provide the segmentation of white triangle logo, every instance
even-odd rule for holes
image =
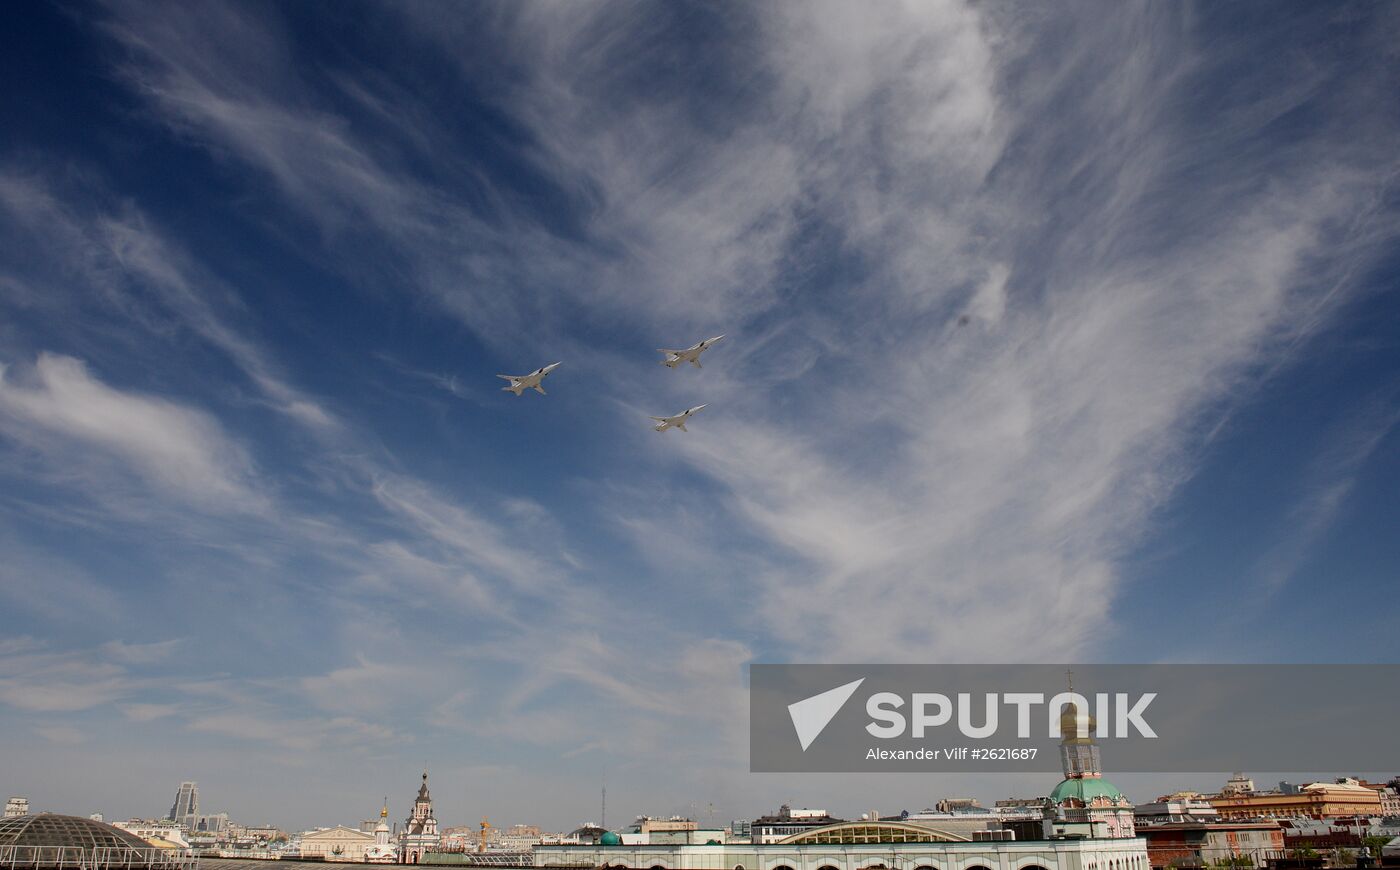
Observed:
[[[865,679],[865,677],[788,705],[788,710],[804,753],[817,738]]]

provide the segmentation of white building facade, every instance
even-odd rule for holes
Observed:
[[[164,841],[173,844],[182,849],[190,848],[190,844],[186,839],[181,828],[176,822],[168,820],[157,821],[137,819],[114,822],[113,826],[133,834],[149,842],[158,841]]]
[[[341,825],[330,828],[320,829],[302,834],[300,841],[301,855],[303,859],[323,860],[329,862],[351,862],[360,863],[366,861],[366,853],[376,842],[375,835]]]
[[[693,845],[537,846],[534,851],[535,867],[589,866],[624,870],[868,870],[881,867],[890,870],[1150,870],[1144,841],[1140,838],[1076,839],[1024,841],[860,842]],[[847,827],[868,829],[863,833],[853,830],[845,838],[832,829],[833,839],[894,839],[900,832],[884,830],[886,822],[876,826],[851,823]],[[929,836],[926,831],[903,832],[905,836]]]

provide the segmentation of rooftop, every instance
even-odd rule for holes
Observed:
[[[77,867],[91,870],[118,866],[132,870],[155,867],[159,870],[186,870],[194,867],[195,861],[187,851],[156,848],[141,838],[107,824],[84,818],[49,813],[0,818],[0,864],[35,869]]]

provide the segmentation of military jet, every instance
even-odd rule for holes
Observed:
[[[541,384],[544,378],[562,363],[557,362],[538,369],[524,376],[498,375],[496,376],[509,381],[509,385],[501,390],[513,392],[517,396],[521,396],[525,389],[533,389],[544,396],[546,393]]]
[[[724,334],[716,337],[704,340],[684,350],[658,349],[665,357],[660,363],[673,369],[682,362],[689,362],[697,368],[702,368],[699,358],[704,351],[725,337]]]
[[[658,432],[663,432],[671,428],[676,428],[683,432],[687,431],[685,423],[689,417],[708,405],[704,404],[691,408],[677,415],[668,417],[653,416],[649,417],[659,423],[653,429]]]

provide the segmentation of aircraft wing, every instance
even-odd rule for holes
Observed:
[[[498,374],[497,377],[509,381],[514,382],[521,379],[521,378],[517,376],[513,376]]]
[[[655,416],[649,416],[649,420],[650,419],[660,422],[668,422],[674,418],[670,418]]]

